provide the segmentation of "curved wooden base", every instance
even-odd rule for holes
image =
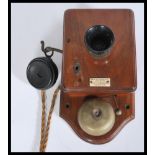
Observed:
[[[133,119],[134,119],[135,110],[134,109],[134,93],[121,94],[117,94],[117,102],[116,104],[112,96],[108,94],[101,94],[97,97],[100,97],[105,100],[105,101],[110,102],[114,109],[114,110],[118,108],[122,111],[122,115],[116,115],[116,118],[115,123],[112,129],[106,134],[102,136],[93,136],[89,135],[83,131],[80,127],[78,123],[77,116],[78,111],[80,107],[83,103],[84,98],[85,99],[84,95],[82,96],[77,96],[73,94],[65,93],[61,92],[61,98],[60,111],[60,115],[64,120],[68,122],[68,124],[72,127],[75,132],[79,137],[87,142],[95,144],[102,144],[106,143],[110,141],[118,134],[125,124],[126,124]]]

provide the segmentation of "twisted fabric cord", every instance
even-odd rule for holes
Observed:
[[[42,146],[44,142],[44,135],[45,131],[46,117],[46,104],[45,106],[46,95],[45,97],[46,93],[44,90],[41,90],[42,105],[42,112],[41,125],[41,134],[40,147],[40,151],[42,151]]]
[[[52,99],[50,108],[48,116],[47,124],[45,125],[46,120],[46,116],[45,107],[46,109],[45,102],[45,91],[43,90],[41,91],[42,103],[42,118],[41,129],[41,133],[40,148],[40,152],[45,152],[48,140],[49,131],[51,119],[52,113],[53,112],[56,98],[60,89],[60,86],[58,86],[58,87],[54,92],[53,97]]]

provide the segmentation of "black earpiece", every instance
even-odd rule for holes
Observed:
[[[39,57],[32,60],[29,64],[27,68],[27,76],[28,80],[32,86],[38,89],[42,89],[43,90],[51,88],[55,83],[58,77],[58,69],[56,65],[51,58],[53,56],[53,52],[56,51],[62,53],[62,51],[61,50],[49,47],[44,48],[44,43],[45,42],[41,41],[42,46],[41,48],[44,53],[46,57]],[[52,51],[52,54],[50,55],[46,54],[51,51]]]

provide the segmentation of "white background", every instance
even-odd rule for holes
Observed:
[[[144,71],[143,67],[144,53],[144,11],[143,4],[130,4],[126,3],[122,4],[117,3],[87,4],[75,3],[73,4],[12,4],[11,11],[12,9],[11,22],[11,83],[11,124],[11,151],[19,151],[30,152],[39,150],[40,130],[41,109],[40,92],[38,91],[29,84],[26,77],[26,68],[29,62],[34,58],[42,55],[40,48],[40,40],[44,40],[47,45],[62,49],[63,29],[63,14],[66,9],[73,8],[129,8],[133,10],[135,14],[135,25],[136,39],[138,82],[138,86],[136,92],[136,118],[125,126],[121,132],[109,143],[102,145],[93,145],[85,142],[79,138],[65,121],[59,117],[59,95],[58,97],[55,109],[53,114],[49,137],[48,145],[46,151],[49,152],[58,151],[81,152],[79,151],[111,152],[126,151],[124,152],[139,151],[144,151],[144,85]],[[61,54],[54,54],[53,60],[55,61],[59,69],[59,77],[54,87],[47,92],[48,100],[48,104],[50,104],[50,99],[53,93],[53,90],[57,87],[60,82],[61,74],[61,61],[62,57]]]

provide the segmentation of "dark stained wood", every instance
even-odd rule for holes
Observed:
[[[134,118],[134,92],[137,86],[136,67],[135,35],[134,28],[134,15],[132,11],[127,9],[72,9],[66,11],[64,17],[63,51],[62,74],[60,106],[60,116],[66,120],[71,126],[78,135],[83,139],[88,142],[96,144],[105,143],[111,140],[121,129],[125,124]],[[101,136],[91,136],[85,133],[80,127],[77,121],[77,113],[85,98],[89,96],[94,96],[102,98],[106,101],[112,104],[113,108],[115,109],[118,107],[114,101],[114,95],[116,95],[118,106],[122,111],[122,116],[116,116],[116,121],[114,126],[110,132],[105,135]],[[109,27],[113,32],[115,36],[115,42],[113,46],[109,55],[98,59],[94,58],[88,51],[85,45],[84,40],[84,36],[87,29],[95,25],[104,25]],[[89,87],[89,78],[92,77],[107,77],[111,79],[111,87]],[[74,71],[73,67],[75,63],[80,63],[80,72],[76,74]],[[126,104],[130,105],[129,109],[124,108]]]

